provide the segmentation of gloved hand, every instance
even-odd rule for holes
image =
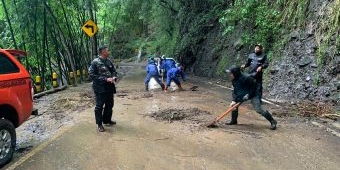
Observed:
[[[236,103],[237,102],[233,101],[230,103],[230,107],[234,106]]]
[[[249,99],[249,94],[245,94],[247,95],[243,96],[243,101],[245,101]]]

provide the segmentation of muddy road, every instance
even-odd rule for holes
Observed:
[[[226,169],[302,169],[315,170],[326,169],[332,170],[340,168],[340,138],[336,135],[339,131],[337,121],[298,117],[284,109],[268,105],[263,106],[274,112],[274,116],[278,121],[278,128],[275,132],[269,129],[270,125],[266,120],[251,109],[250,104],[246,103],[240,107],[239,126],[227,126],[223,123],[230,120],[230,115],[217,124],[218,128],[206,128],[205,125],[226,110],[231,100],[231,95],[230,91],[197,78],[190,78],[191,84],[182,84],[186,91],[172,91],[165,93],[153,84],[151,92],[144,92],[144,66],[124,66],[119,68],[124,75],[123,80],[118,83],[113,117],[118,123],[114,126],[105,126],[106,130],[103,134],[98,132],[94,120],[94,99],[90,83],[85,83],[58,93],[40,98],[36,101],[36,105],[39,109],[40,115],[33,117],[18,129],[18,147],[13,160],[5,169],[105,169],[130,170],[141,169],[150,170],[167,169],[171,170],[176,169],[190,170],[205,169],[213,170]],[[195,91],[188,90],[193,84],[200,87]]]

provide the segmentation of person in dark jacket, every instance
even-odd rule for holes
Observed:
[[[249,67],[249,72],[248,72],[256,81],[257,86],[257,90],[259,94],[260,100],[261,102],[262,97],[263,85],[262,87],[263,75],[263,70],[267,68],[269,65],[269,63],[266,55],[263,51],[263,49],[262,45],[256,43],[254,53],[251,53],[248,57],[247,62],[243,65],[241,67],[242,69],[248,67]]]
[[[241,74],[240,67],[234,66],[233,66],[228,69],[225,71],[229,74],[228,75],[232,81],[233,88],[233,100],[230,105],[231,106],[235,105],[237,103],[241,102],[241,103],[248,100],[251,100],[252,105],[257,113],[261,114],[264,117],[271,123],[271,129],[274,130],[276,129],[277,122],[275,121],[270,113],[262,108],[260,100],[260,96],[256,88],[256,84],[255,80],[251,77],[242,73]],[[238,123],[237,121],[238,115],[238,106],[236,109],[232,111],[232,117],[230,122],[225,124],[230,125],[234,125]]]
[[[157,66],[153,58],[150,58],[148,62],[148,64],[146,68],[147,75],[145,79],[145,90],[147,91],[149,90],[148,85],[152,77],[153,78],[154,78],[157,83],[161,86],[162,90],[166,89],[165,88],[164,84],[161,82],[158,76],[158,71]]]
[[[164,91],[166,92],[171,83],[172,79],[175,82],[179,89],[180,90],[182,91],[183,89],[181,86],[181,84],[179,80],[178,75],[181,76],[182,80],[185,81],[184,68],[183,66],[179,66],[181,67],[173,68],[169,69],[167,73],[166,86]]]
[[[93,81],[93,89],[96,97],[95,116],[96,124],[97,124],[99,132],[104,132],[105,130],[103,124],[111,125],[116,124],[116,121],[111,120],[112,116],[112,110],[114,103],[113,95],[116,93],[116,89],[115,84],[117,81],[117,73],[115,68],[112,62],[108,59],[109,55],[108,47],[104,46],[99,48],[99,56],[93,60],[90,66],[88,71],[90,76]]]

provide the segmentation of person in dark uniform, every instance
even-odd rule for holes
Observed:
[[[108,47],[104,46],[99,48],[99,56],[93,60],[90,66],[88,71],[90,76],[93,81],[93,88],[95,95],[96,99],[95,114],[95,118],[99,133],[105,131],[103,124],[111,125],[116,124],[116,121],[111,120],[112,116],[112,110],[114,103],[113,96],[116,92],[115,84],[117,83],[117,73],[115,68],[112,62],[108,59],[109,53]]]
[[[277,125],[277,121],[273,119],[272,115],[266,110],[263,109],[261,105],[260,98],[260,94],[259,96],[256,86],[256,82],[251,76],[241,73],[240,68],[241,67],[233,66],[226,70],[226,73],[227,71],[229,77],[232,81],[233,89],[233,100],[230,105],[231,107],[237,103],[242,102],[240,103],[247,101],[247,100],[251,100],[252,105],[256,112],[260,114],[264,117],[271,123],[271,128],[269,129],[275,130]],[[225,124],[230,125],[234,125],[238,124],[237,120],[238,116],[238,106],[236,109],[232,111],[232,117],[230,122]]]
[[[251,53],[248,57],[246,64],[242,65],[241,67],[242,69],[247,67],[251,68],[249,70],[249,74],[256,80],[257,88],[258,93],[259,93],[260,100],[261,102],[263,90],[262,82],[263,80],[263,69],[266,69],[269,65],[269,63],[266,55],[263,51],[263,49],[262,45],[258,44],[256,44],[254,53]]]
[[[158,73],[158,69],[153,57],[149,59],[146,68],[147,75],[145,79],[145,90],[148,91],[149,89],[148,85],[152,77],[153,78],[154,78],[157,83],[161,86],[161,87],[163,91],[165,87],[164,85],[159,78]]]

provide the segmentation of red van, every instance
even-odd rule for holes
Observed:
[[[0,167],[1,167],[8,163],[12,158],[15,149],[16,143],[16,134],[15,129],[19,126],[26,120],[27,120],[34,110],[34,115],[38,111],[33,109],[33,89],[31,80],[30,75],[23,65],[19,62],[17,58],[24,57],[26,56],[26,52],[17,50],[0,49]]]

